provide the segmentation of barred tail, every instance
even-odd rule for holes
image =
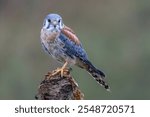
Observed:
[[[99,84],[107,90],[108,90],[109,92],[110,88],[106,82],[105,81],[105,74],[101,71],[93,66],[91,62],[87,60],[83,62],[87,65],[86,69],[93,77]]]

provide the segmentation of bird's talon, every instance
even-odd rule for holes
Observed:
[[[64,68],[57,68],[52,74],[52,76],[54,76],[60,73],[60,76],[63,77],[64,76],[64,72],[68,71],[68,69]]]
[[[60,71],[59,67],[58,69],[55,70],[51,75],[53,76],[57,75]]]
[[[61,77],[63,77],[63,74],[64,70],[62,68],[60,72],[61,72]]]

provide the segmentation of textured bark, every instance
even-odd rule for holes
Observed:
[[[44,79],[40,84],[38,89],[38,93],[35,98],[39,100],[82,100],[84,96],[82,92],[80,90],[77,83],[75,81],[70,74],[70,71],[67,69],[65,69],[64,72],[64,76],[62,77],[61,78],[60,73],[57,74],[53,76],[52,73],[53,73],[57,70],[51,71],[53,72],[48,72]]]

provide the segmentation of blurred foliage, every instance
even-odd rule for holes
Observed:
[[[56,0],[0,0],[0,99],[34,99],[34,95],[36,94],[38,85],[45,73],[61,65],[43,52],[40,42],[40,30],[45,16],[50,13],[57,13],[62,16],[65,24],[70,27],[73,28],[83,44],[84,47],[87,52],[90,59],[98,68],[102,68],[107,75],[107,80],[111,87],[111,93],[107,92],[95,82],[87,72],[74,66],[72,74],[78,83],[81,89],[84,93],[86,99],[150,99],[150,95],[149,91],[150,85],[150,16],[150,0],[93,0],[88,0],[84,1],[80,0],[62,0],[64,1]]]

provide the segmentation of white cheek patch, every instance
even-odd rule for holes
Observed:
[[[60,24],[60,28],[61,30],[64,26],[64,25],[61,20]]]
[[[49,23],[46,19],[45,23],[44,28],[47,28],[49,24]]]

